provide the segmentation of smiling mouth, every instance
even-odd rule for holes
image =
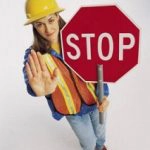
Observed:
[[[55,32],[51,33],[45,35],[48,36],[48,37],[53,35]]]

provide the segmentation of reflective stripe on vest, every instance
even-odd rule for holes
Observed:
[[[58,73],[58,86],[60,90],[61,91],[63,96],[64,96],[64,98],[67,108],[69,112],[69,114],[74,114],[78,113],[76,111],[75,105],[74,105],[72,96],[68,87],[60,71]],[[44,54],[43,57],[51,74],[53,74],[53,72],[55,68],[59,68],[54,61],[51,55],[49,54]]]
[[[95,88],[93,84],[91,83],[87,83],[86,85],[89,90],[94,98],[95,101],[97,101],[97,97],[95,93]]]
[[[98,99],[95,93],[95,88],[93,84],[91,83],[86,83],[82,80],[72,71],[72,74],[75,81],[76,86],[83,100],[87,105],[91,105],[96,103]]]

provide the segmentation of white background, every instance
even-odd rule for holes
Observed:
[[[0,11],[0,88],[0,150],[69,150],[80,150],[80,147],[76,138],[65,118],[58,122],[51,117],[51,114],[45,98],[35,98],[28,95],[26,91],[22,72],[24,51],[32,44],[32,33],[31,26],[24,27],[23,25],[26,19],[24,11],[24,0],[13,1],[11,0],[1,0]],[[150,7],[150,0],[125,0],[127,1],[119,0],[71,0],[59,0],[59,5],[67,9],[62,14],[63,17],[67,22],[76,11],[80,5],[97,4],[117,4],[141,29],[140,49],[139,64],[127,74],[114,84],[109,84],[110,88],[110,97],[109,95],[110,104],[107,117],[107,138],[106,145],[111,150],[150,150],[150,116],[149,118],[150,110],[150,66]]]

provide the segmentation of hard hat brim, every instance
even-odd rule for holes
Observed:
[[[52,14],[59,13],[65,10],[64,8],[58,8],[58,9],[54,11],[48,10],[39,14],[36,16],[32,17],[32,18],[27,20],[27,22],[23,25],[28,25],[34,22],[35,21],[36,21],[48,15]]]

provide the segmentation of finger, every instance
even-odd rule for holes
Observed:
[[[47,67],[41,54],[39,53],[41,52],[37,52],[37,54],[39,61],[42,71],[48,71]]]
[[[53,84],[57,85],[58,79],[58,72],[59,72],[58,68],[55,68],[52,76],[52,80]]]
[[[100,106],[99,108],[99,112],[103,112],[103,107]]]
[[[57,85],[57,79],[53,79],[51,83],[52,86],[54,90],[56,89]]]
[[[34,61],[37,72],[40,72],[41,70],[40,64],[36,53],[34,50],[31,50],[31,53],[33,60]]]
[[[57,68],[55,68],[53,74],[53,78],[57,78],[58,77],[59,69]]]
[[[101,101],[96,101],[96,104],[98,108],[99,108],[102,103]]]
[[[101,104],[99,104],[104,106],[106,102],[107,104],[108,101],[106,96],[103,96],[102,101],[101,99]]]
[[[109,104],[109,102],[108,100],[105,107],[108,108]]]
[[[34,61],[31,55],[29,53],[29,63],[31,70],[31,71],[34,77],[37,73],[37,72]]]
[[[96,105],[99,109],[99,102],[97,100]]]
[[[106,101],[103,103],[102,104],[100,107],[100,111],[104,112],[105,111],[107,110],[109,103],[110,102]]]
[[[102,106],[104,107],[108,106],[109,102],[106,100],[102,102]]]
[[[28,63],[26,63],[25,67],[27,74],[27,76],[29,80],[33,77],[30,67]]]
[[[101,101],[103,102],[103,101],[107,100],[107,97],[105,96],[103,96]]]
[[[103,112],[107,109],[102,106],[100,106],[99,109],[100,112]]]

